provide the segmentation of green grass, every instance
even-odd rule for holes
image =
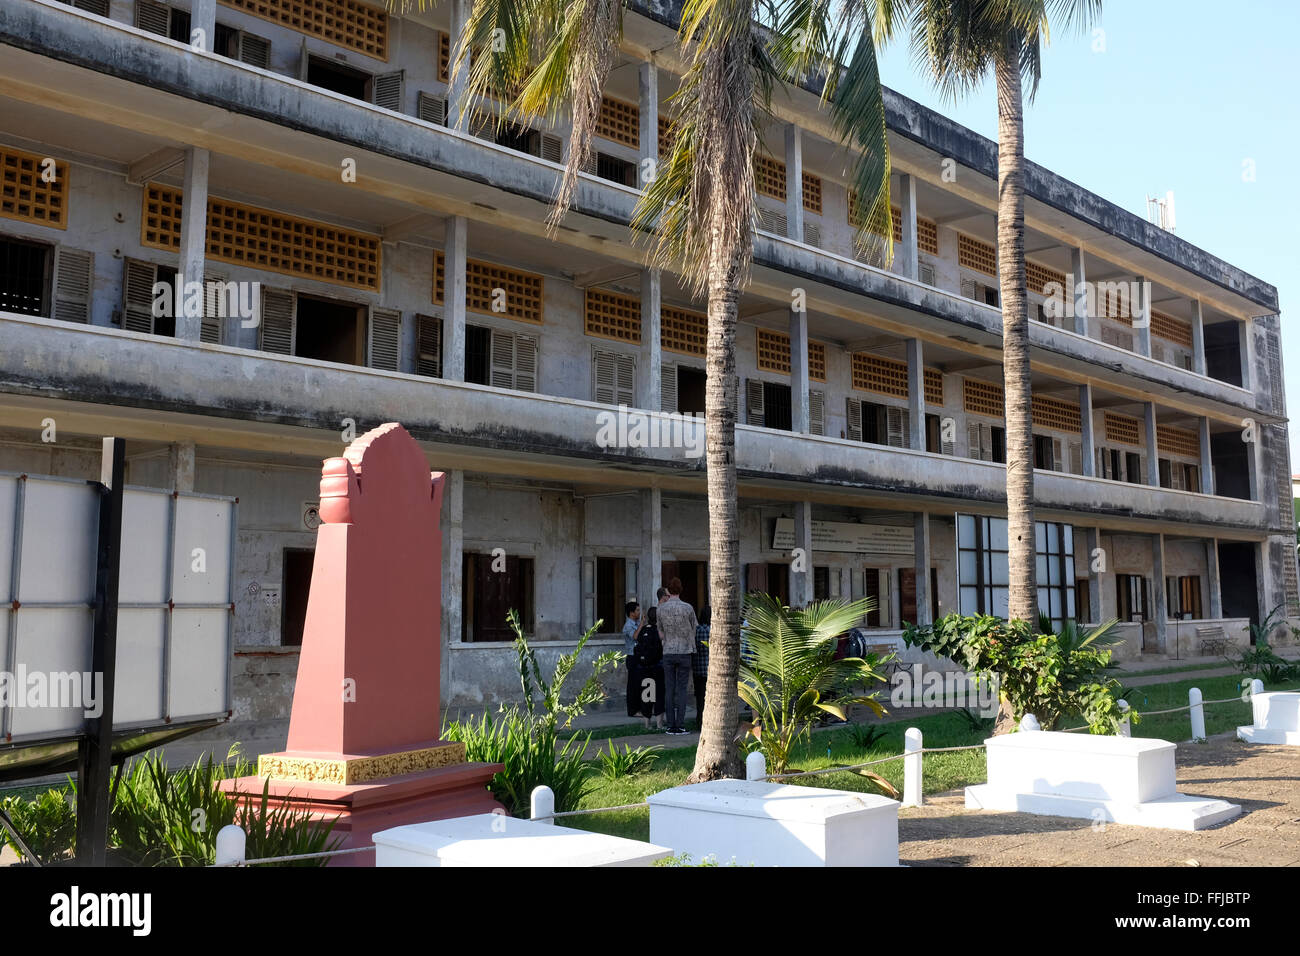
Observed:
[[[1200,664],[1151,669],[1129,670],[1125,669],[1122,663],[1115,673],[1123,681],[1131,680],[1138,681],[1149,677],[1180,673],[1227,668],[1234,668],[1237,662],[1218,658],[1211,662]]]
[[[1241,695],[1239,674],[1217,677],[1202,678],[1162,684],[1133,685],[1141,692],[1128,702],[1140,713],[1187,706],[1189,689],[1197,686],[1202,692],[1203,700],[1220,700]],[[1185,741],[1191,738],[1190,715],[1186,710],[1177,713],[1144,717],[1132,728],[1133,736],[1164,739],[1175,742]],[[1239,700],[1229,703],[1205,706],[1206,734],[1211,735],[1234,731],[1236,727],[1250,724],[1252,717],[1250,703]],[[1300,681],[1293,680],[1268,686],[1267,690],[1285,690],[1300,689]]]
[[[572,729],[558,732],[557,737],[562,740],[566,740],[574,736],[582,736],[590,731],[592,742],[634,736],[644,736],[662,734],[662,731],[652,728],[647,728],[642,724],[638,722],[601,727]]]

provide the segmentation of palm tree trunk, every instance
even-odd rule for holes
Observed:
[[[1022,80],[1019,65],[1021,38],[1012,31],[995,62],[998,111],[998,190],[997,249],[1002,311],[1005,414],[1007,431],[1006,480],[1009,562],[1009,619],[1037,621],[1037,596],[1035,555],[1034,486],[1029,335],[1024,252],[1024,140]]]
[[[742,253],[721,225],[715,225],[712,236],[708,288],[708,318],[706,408],[706,454],[710,552],[709,557],[711,621],[706,695],[701,734],[690,782],[742,775],[735,737],[739,715],[737,688],[741,615],[740,557],[735,446],[735,427],[738,386],[735,359],[735,341]]]

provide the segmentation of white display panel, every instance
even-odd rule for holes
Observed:
[[[165,716],[164,682],[168,612],[164,609],[120,608],[118,615],[114,717],[115,725],[157,723]]]
[[[169,555],[169,528],[172,498],[168,493],[129,489],[124,492],[122,525],[123,551],[119,581],[119,604],[124,605],[139,603],[161,603],[167,601],[167,579]]]
[[[99,493],[92,484],[28,477],[24,483],[18,597],[20,603],[53,602],[89,604],[93,600],[98,528]]]

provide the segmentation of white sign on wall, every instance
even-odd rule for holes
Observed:
[[[236,522],[234,499],[128,487],[124,490],[114,713],[114,729],[132,729],[223,716],[230,708],[232,571]],[[0,737],[32,741],[79,736],[88,717],[100,716],[103,675],[90,674],[100,494],[95,483],[42,476],[0,475]]]
[[[814,551],[912,555],[915,549],[914,533],[911,527],[863,524],[850,522],[834,522],[813,520],[812,525],[812,543]],[[789,551],[796,547],[793,518],[777,518],[771,547],[778,551]]]

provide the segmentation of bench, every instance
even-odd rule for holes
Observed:
[[[759,781],[723,779],[672,788],[649,796],[651,842],[672,848],[674,854],[688,853],[696,864],[708,856],[725,865],[733,859],[738,865],[774,866],[898,866],[898,802],[878,795]]]
[[[1033,813],[1179,830],[1200,830],[1240,815],[1241,807],[1221,800],[1189,796],[1176,792],[1175,744],[1153,739],[1024,730],[986,740],[988,784],[967,787],[965,797],[967,808]]]
[[[1229,647],[1234,645],[1234,641],[1228,637],[1220,625],[1205,625],[1195,627],[1202,656],[1222,656]]]

